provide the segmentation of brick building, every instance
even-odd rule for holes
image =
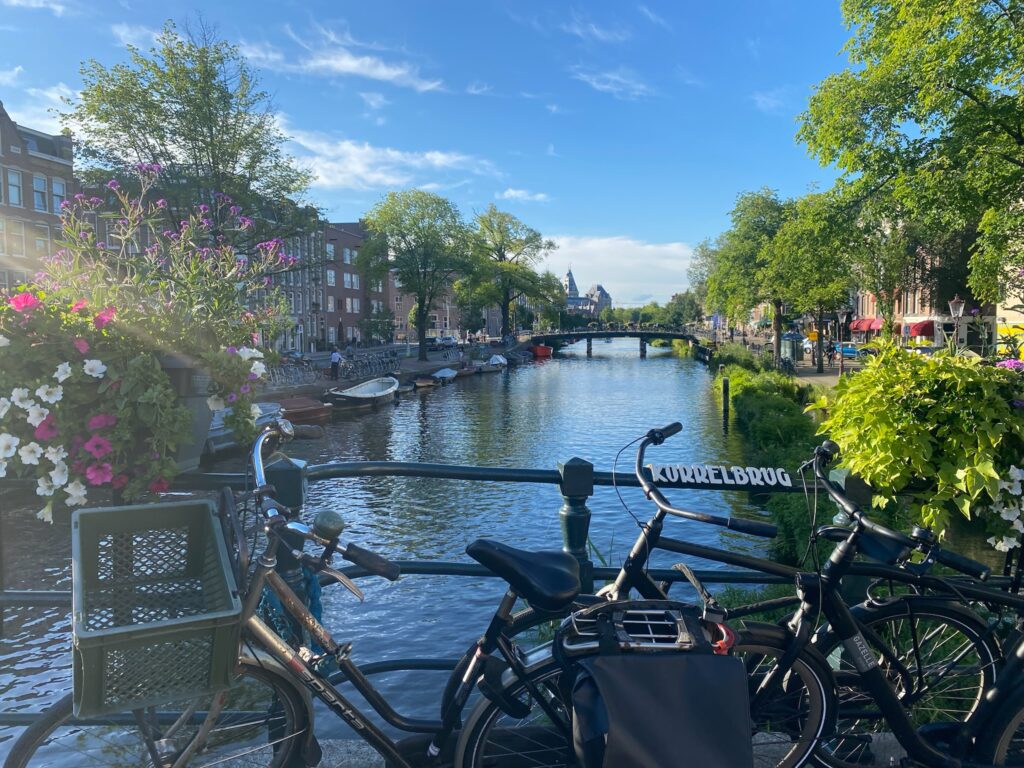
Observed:
[[[39,269],[42,259],[51,255],[61,230],[60,205],[73,191],[73,151],[70,137],[47,134],[15,123],[0,104],[0,290],[8,289],[30,279]]]

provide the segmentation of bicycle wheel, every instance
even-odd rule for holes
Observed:
[[[560,679],[563,669],[551,659],[535,668],[528,677],[548,704],[546,711],[523,684],[516,681],[505,691],[506,695],[531,705],[529,714],[523,719],[511,718],[489,700],[482,700],[468,718],[457,748],[455,766],[461,768],[529,766],[551,768],[576,765],[571,739],[565,735],[568,722],[568,706],[563,697]],[[752,716],[752,737],[756,768],[794,768],[803,764],[830,726],[832,709],[830,674],[824,662],[812,648],[800,653],[790,672],[771,692]],[[733,653],[744,661],[753,693],[786,650],[791,636],[782,629],[765,625],[751,625],[738,631]]]
[[[983,619],[964,607],[935,599],[908,596],[877,606],[860,606],[853,612],[866,628],[865,639],[876,652],[879,663],[916,725],[947,722],[962,722],[974,711],[987,687],[993,685],[1002,653]],[[871,761],[879,749],[889,754],[900,747],[869,693],[859,688],[859,678],[840,641],[830,632],[816,645],[834,669],[839,700],[836,735],[822,743],[816,756],[817,761],[832,768],[862,766]]]
[[[72,713],[72,694],[68,694],[21,734],[4,763],[4,768],[168,768],[188,749],[192,749],[198,732],[205,725],[213,725],[203,743],[187,761],[187,766],[226,766],[232,768],[282,768],[302,745],[309,720],[303,699],[287,681],[275,674],[247,664],[226,692],[219,716],[211,724],[206,722],[214,696],[126,713],[75,722]]]
[[[983,730],[977,741],[975,752],[972,756],[973,761],[980,764],[1003,766],[1024,766],[1024,689],[1021,689],[993,713],[991,721]]]

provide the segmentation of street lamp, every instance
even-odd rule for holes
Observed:
[[[953,299],[949,300],[948,305],[950,313],[954,320],[954,349],[959,349],[959,324],[963,314],[966,302],[957,295]]]
[[[836,310],[837,318],[836,335],[839,341],[838,349],[840,366],[840,377],[844,376],[845,368],[845,356],[843,346],[843,330],[844,318],[851,310],[845,307]]]

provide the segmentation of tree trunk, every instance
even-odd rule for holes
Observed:
[[[779,367],[781,363],[781,347],[782,325],[782,311],[783,303],[781,299],[772,299],[772,304],[774,309],[773,324],[774,347],[773,356],[775,366]]]
[[[824,339],[823,335],[824,319],[824,310],[819,306],[816,319],[817,331],[817,340],[816,344],[817,352],[817,359],[816,370],[819,374],[824,372],[823,356],[824,348]]]
[[[511,301],[511,291],[506,289],[502,292],[501,313],[501,336],[504,337],[511,334],[510,323],[510,317],[511,311],[510,307]]]
[[[421,302],[417,308],[416,317],[416,325],[418,340],[418,360],[423,361],[428,361],[427,348],[427,327],[428,313]]]

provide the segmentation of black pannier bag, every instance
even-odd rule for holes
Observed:
[[[751,768],[753,761],[747,678],[742,660],[725,654],[726,645],[709,641],[699,610],[691,605],[673,601],[623,601],[597,605],[571,615],[561,624],[554,645],[568,674],[563,676],[571,690],[574,747],[580,768]],[[712,632],[722,636],[716,625],[708,625]]]

